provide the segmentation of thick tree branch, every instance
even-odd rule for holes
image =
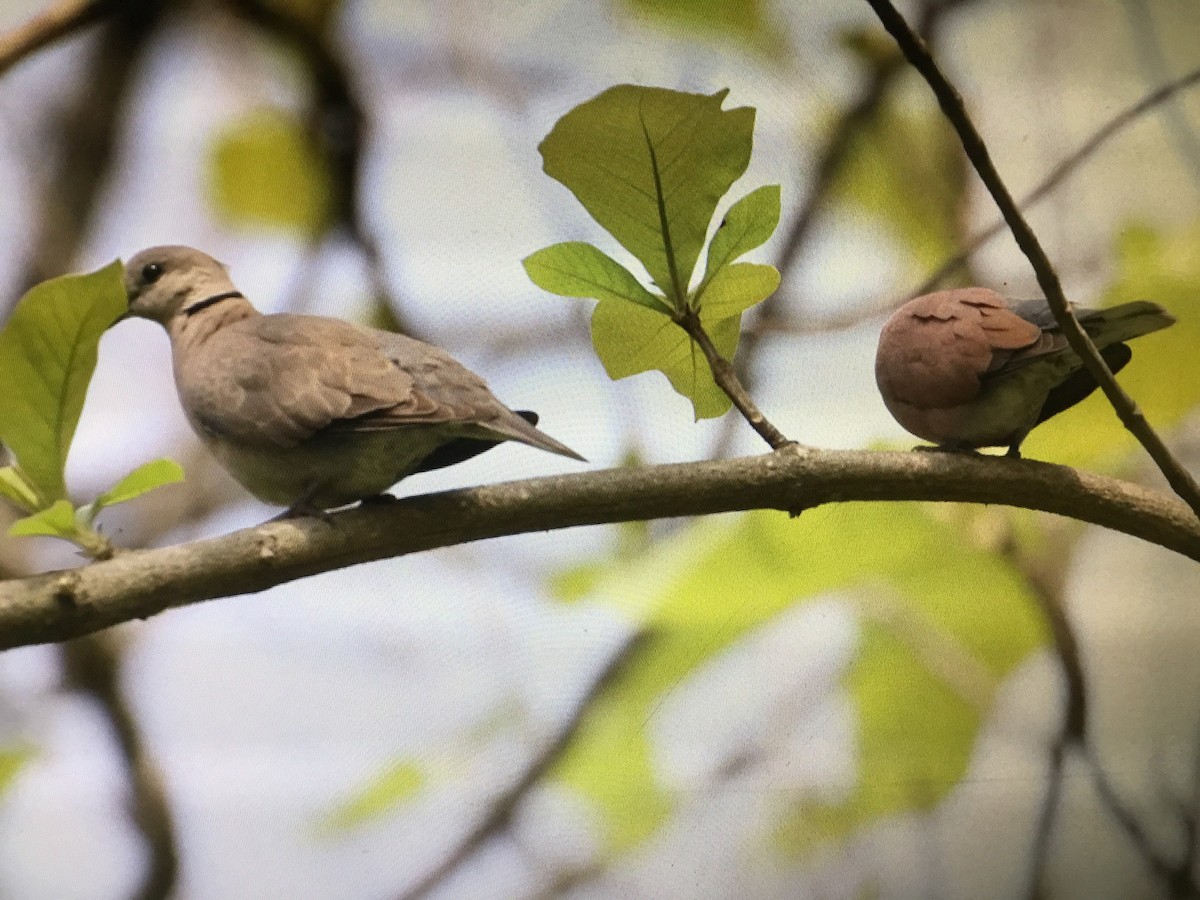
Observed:
[[[1120,420],[1145,448],[1173,489],[1200,519],[1200,486],[1174,457],[1129,395],[1123,390],[1072,312],[1052,263],[1000,177],[983,140],[967,112],[961,96],[944,75],[924,44],[889,0],[867,0],[911,64],[920,72],[934,93],[944,113],[957,132],[968,157],[999,208],[1018,245],[1029,261],[1047,301],[1068,342],[1108,398]]]
[[[85,28],[100,20],[113,6],[112,0],[63,0],[7,34],[0,36],[0,76],[28,57],[59,40]]]
[[[114,559],[75,570],[0,582],[0,648],[59,641],[203,600],[259,591],[310,575],[370,561],[501,536],[613,522],[700,515],[761,508],[796,511],[832,502],[922,500],[1004,504],[1059,514],[1133,535],[1200,561],[1200,526],[1186,506],[1172,497],[1108,477],[1050,464],[972,455],[790,449],[763,456],[723,461],[640,467],[541,478],[412,497],[390,504],[370,504],[322,519],[285,520],[186,545],[126,552]]]

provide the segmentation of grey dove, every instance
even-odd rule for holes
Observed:
[[[1084,400],[1098,385],[1071,349],[1044,299],[1009,302],[991,289],[971,287],[936,292],[909,300],[893,314],[881,332],[876,358],[876,380],[887,409],[906,430],[947,450],[1005,446],[1010,456],[1019,457],[1021,444],[1033,427]],[[1126,341],[1170,326],[1176,319],[1155,303],[1139,301],[1103,309],[1073,308],[1076,316],[1114,373],[1124,367],[1132,355]]]
[[[161,323],[170,337],[175,381],[182,407],[194,431],[237,480],[257,498],[296,513],[322,511],[376,496],[409,475],[461,462],[508,439],[577,460],[584,458],[535,427],[536,414],[510,410],[493,395],[484,381],[440,349],[408,337],[326,317],[259,313],[234,285],[223,265],[201,251],[181,246],[163,246],[139,252],[126,265],[125,282],[130,314]]]

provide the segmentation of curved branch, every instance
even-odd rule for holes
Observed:
[[[28,57],[59,40],[98,22],[112,7],[112,0],[63,0],[7,34],[0,36],[0,76]]]
[[[259,591],[300,578],[357,564],[496,537],[579,526],[756,509],[802,510],[837,501],[954,501],[1011,505],[1059,514],[1133,535],[1200,561],[1200,523],[1178,499],[1116,479],[1045,463],[972,455],[791,449],[758,457],[622,469],[532,479],[412,497],[388,504],[372,503],[322,519],[287,519],[189,544],[130,552],[83,568],[0,583],[0,648],[61,641],[176,607],[225,596]]]
[[[1191,475],[1174,457],[1147,420],[1133,399],[1118,383],[1096,347],[1074,315],[1051,261],[999,175],[981,135],[968,114],[961,95],[945,76],[923,42],[889,0],[867,0],[911,64],[923,76],[958,135],[968,157],[995,202],[1021,250],[1028,260],[1053,314],[1072,350],[1078,355],[1109,401],[1123,425],[1132,433],[1147,451],[1174,490],[1200,519],[1200,487]]]

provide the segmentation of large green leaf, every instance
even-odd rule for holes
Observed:
[[[965,772],[994,685],[1048,638],[1023,582],[1004,562],[972,545],[961,529],[932,517],[916,504],[851,504],[805,512],[798,520],[767,511],[739,517],[734,523],[703,523],[604,580],[597,594],[637,620],[647,635],[598,699],[554,773],[561,782],[594,802],[604,821],[610,851],[620,852],[653,835],[680,800],[657,779],[648,730],[656,710],[674,688],[727,648],[793,605],[836,588],[862,596],[861,641],[844,681],[857,710],[857,781],[852,791],[835,803],[797,794],[794,812],[779,823],[778,844],[797,853],[820,841],[838,841],[888,813],[927,809],[946,795]]]
[[[522,261],[530,280],[544,290],[562,296],[606,300],[611,299],[622,300],[666,313],[670,310],[663,298],[646,290],[632,273],[597,248],[585,242],[564,242],[537,251]]]
[[[1165,330],[1130,341],[1133,358],[1117,377],[1156,429],[1168,429],[1200,404],[1200,380],[1192,369],[1200,353],[1200,223],[1168,235],[1158,235],[1147,227],[1133,226],[1122,229],[1117,250],[1117,277],[1099,298],[1072,298],[1087,306],[1110,306],[1143,298],[1159,302],[1176,316],[1177,323]],[[1087,400],[1035,429],[1021,448],[1026,456],[1074,465],[1108,469],[1124,461],[1137,442],[1120,423],[1104,395],[1098,391]]]
[[[615,300],[603,300],[597,306],[590,321],[594,347],[611,379],[618,379],[656,369],[664,374],[676,391],[690,399],[697,419],[716,417],[728,411],[732,402],[715,383],[706,357],[685,332],[665,315],[646,308]],[[738,343],[740,332],[740,315],[721,320],[704,322],[713,344],[725,359],[732,359]]]
[[[591,215],[644,265],[659,288],[674,302],[682,302],[718,202],[745,170],[751,153],[754,113],[752,108],[720,109],[728,90],[709,96],[631,85],[618,85],[566,113],[539,146],[546,172],[571,190]]]
[[[327,165],[314,146],[309,134],[299,119],[281,110],[267,110],[255,113],[235,123],[217,136],[210,160],[209,184],[214,207],[223,218],[235,225],[274,228],[298,233],[306,237],[318,235],[329,225],[332,193]]]
[[[4,389],[0,391],[0,439],[11,449],[24,476],[46,504],[66,496],[63,471],[97,358],[100,335],[127,309],[120,262],[115,262],[94,274],[61,276],[33,287],[21,300],[0,334],[0,372],[4,372]]]

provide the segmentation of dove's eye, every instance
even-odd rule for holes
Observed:
[[[159,280],[164,273],[164,268],[162,264],[158,263],[149,263],[144,266],[141,271],[142,278],[145,283],[151,284]]]

